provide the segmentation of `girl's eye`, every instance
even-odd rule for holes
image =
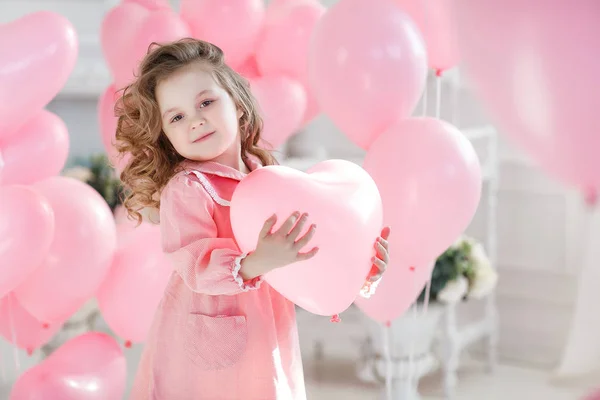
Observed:
[[[202,108],[206,107],[212,103],[214,101],[210,100],[207,100],[205,101],[200,104],[200,108]]]
[[[172,117],[171,123],[173,123],[178,121],[183,117],[180,115],[176,115],[173,119]]]

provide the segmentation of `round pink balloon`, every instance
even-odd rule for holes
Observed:
[[[52,324],[43,323],[38,320],[22,307],[12,292],[0,300],[0,334],[9,342],[16,345],[20,348],[25,350],[30,354],[35,350],[49,342],[52,338],[61,328],[64,321],[62,321]]]
[[[454,1],[450,0],[395,0],[402,10],[408,14],[414,21],[418,27],[426,44],[428,63],[429,67],[441,73],[456,66],[459,61],[459,54],[457,40],[457,34],[452,7],[454,6]]]
[[[309,59],[309,73],[311,87],[320,107],[349,138],[366,150],[377,136],[394,122],[411,114],[423,92],[427,71],[427,61],[424,43],[415,24],[392,0],[341,0],[328,10],[317,25],[313,36]]]
[[[256,51],[256,60],[262,75],[285,75],[300,82],[308,87],[308,57],[311,36],[316,25],[325,12],[325,7],[315,0],[295,0],[287,2],[271,4],[267,11],[264,27]]]
[[[144,342],[153,320],[156,309],[163,295],[164,290],[173,271],[171,264],[161,249],[160,227],[144,223],[131,231],[125,230],[120,234],[119,242],[126,242],[125,246],[119,248],[115,254],[109,274],[102,284],[96,295],[100,310],[106,322],[117,335],[130,342]]]
[[[252,79],[260,77],[261,75],[257,65],[255,57],[251,56],[241,65],[236,69],[238,73],[247,79]]]
[[[67,127],[60,117],[46,110],[41,110],[24,125],[19,128],[16,133],[4,141],[1,146],[5,165],[0,171],[0,181],[4,184],[30,184],[59,174],[64,167],[69,151],[69,137]]]
[[[291,79],[280,76],[266,76],[261,78],[255,79],[251,82],[252,91],[257,100],[264,123],[264,128],[261,137],[275,148],[281,145],[301,127],[306,108],[306,93],[301,84]]]
[[[0,192],[0,260],[2,260],[2,267],[0,267],[0,298],[15,288],[40,266],[50,247],[54,233],[54,213],[49,203],[44,197],[27,186],[3,186]]]
[[[94,294],[107,274],[113,254],[116,248],[116,231],[114,219],[106,202],[92,187],[74,179],[63,177],[54,177],[34,184],[34,189],[47,198],[54,212],[55,218],[55,226],[54,237],[48,255],[42,264],[15,292],[20,302],[30,313],[43,322],[54,322],[72,314]]]
[[[231,224],[237,241],[243,251],[251,251],[255,249],[258,237],[265,220],[275,213],[278,217],[277,229],[293,211],[307,212],[310,216],[305,232],[313,222],[318,226],[311,243],[301,251],[307,251],[316,246],[320,250],[314,258],[293,264],[270,272],[264,277],[271,286],[294,303],[315,314],[326,315],[338,314],[351,305],[366,279],[372,264],[371,259],[374,255],[374,244],[382,227],[382,216],[381,201],[376,185],[368,174],[360,167],[348,161],[340,160],[330,160],[315,165],[305,173],[291,168],[280,166],[269,166],[253,171],[237,186],[231,201]]]
[[[19,377],[13,386],[10,396],[10,400],[55,399],[68,400],[95,400],[122,399],[125,393],[127,373],[126,360],[120,347],[114,339],[107,334],[91,332],[81,335],[67,342],[41,363],[28,370]]]
[[[393,228],[389,241],[391,262],[374,296],[367,300],[359,298],[355,303],[368,315],[381,322],[393,320],[403,314],[415,300],[430,277],[433,264],[437,257],[446,250],[469,225],[477,209],[481,195],[482,177],[479,159],[471,143],[457,128],[443,121],[431,118],[412,118],[400,122],[383,133],[373,144],[364,161],[364,168],[372,176],[380,191],[384,209],[384,224]]]
[[[60,15],[46,11],[40,11],[25,16],[8,24],[0,25],[0,105],[0,137],[6,137],[26,120],[46,106],[64,86],[75,65],[78,52],[78,43],[75,29],[67,19]]]
[[[426,283],[430,279],[434,262],[424,263],[407,268],[408,261],[402,258],[402,256],[394,252],[390,266],[386,271],[383,278],[378,285],[374,295],[367,299],[357,296],[355,303],[361,311],[374,320],[383,323],[391,322],[406,313],[421,293]]]
[[[213,43],[221,48],[224,52],[227,63],[233,68],[238,68],[249,57],[253,54],[264,19],[265,9],[263,0],[181,0],[181,16],[189,24],[192,34],[196,38]]]
[[[396,124],[382,134],[367,153],[363,167],[374,179],[380,191],[383,203],[385,224],[392,227],[393,234],[390,240],[390,253],[395,255],[390,268],[407,268],[411,266],[428,264],[446,250],[469,225],[479,204],[482,184],[482,175],[478,157],[470,141],[455,127],[443,121],[431,118],[410,118]],[[396,260],[406,260],[406,265],[396,265]]]
[[[597,40],[600,35],[600,3],[594,0],[581,0],[575,4],[556,0],[507,1],[483,0],[460,0],[456,2],[460,49],[466,73],[475,91],[503,133],[524,150],[546,171],[558,179],[587,191],[600,189],[600,159],[597,154],[600,147],[600,120],[597,115],[600,108],[600,80],[597,75],[600,68]]]

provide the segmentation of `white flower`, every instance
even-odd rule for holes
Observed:
[[[498,279],[498,274],[488,261],[480,264],[476,267],[475,272],[468,295],[469,298],[480,299],[486,296],[493,291],[496,286]]]
[[[490,261],[488,257],[482,244],[480,243],[474,243],[472,246],[470,256],[471,260],[475,263],[475,268],[479,268],[479,266],[486,266],[484,267],[490,266]]]
[[[453,304],[459,302],[467,293],[469,287],[469,283],[467,279],[462,274],[457,279],[447,282],[444,288],[439,292],[437,297],[438,301],[448,304]]]
[[[63,171],[62,176],[69,177],[76,179],[80,181],[85,182],[89,181],[93,176],[91,170],[85,167],[80,166],[76,166]]]

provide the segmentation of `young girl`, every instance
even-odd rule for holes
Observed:
[[[295,306],[261,280],[264,273],[315,256],[317,248],[304,253],[298,251],[309,243],[316,229],[313,224],[305,235],[300,235],[309,217],[299,211],[288,217],[279,229],[274,230],[275,216],[266,221],[253,252],[242,255],[234,239],[229,217],[229,200],[238,183],[253,169],[276,163],[271,154],[260,146],[261,120],[247,81],[225,64],[222,51],[217,46],[202,41],[187,39],[173,43],[154,46],[142,62],[138,79],[126,88],[117,108],[119,118],[116,138],[121,155],[129,153],[131,158],[121,176],[130,193],[124,203],[129,213],[140,221],[143,208],[159,208],[164,253],[170,256],[174,270],[158,309],[142,355],[131,398],[137,400],[302,400],[306,398],[295,316]],[[375,245],[377,250],[370,282],[379,280],[388,262],[387,237],[390,229],[385,229]]]

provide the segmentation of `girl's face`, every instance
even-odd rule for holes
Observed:
[[[196,161],[208,161],[217,159],[226,154],[234,157],[241,152],[241,147],[239,133],[239,119],[242,114],[231,97],[215,80],[210,72],[200,63],[194,63],[182,68],[158,84],[155,95],[160,109],[163,131],[179,154],[188,159]]]

